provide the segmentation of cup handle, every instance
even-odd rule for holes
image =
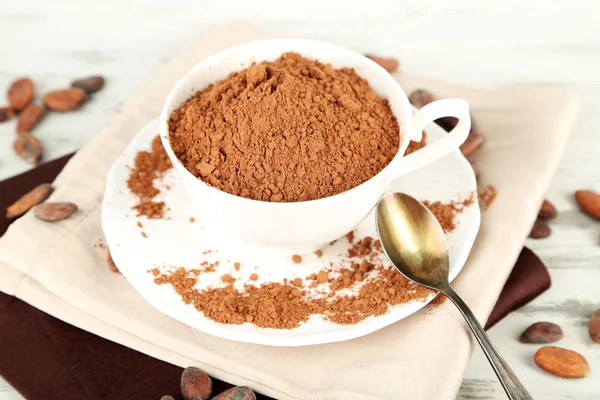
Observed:
[[[426,125],[442,117],[454,117],[459,120],[456,126],[446,135],[442,138],[429,144],[415,152],[408,155],[404,156],[397,161],[390,174],[392,180],[406,173],[413,171],[446,155],[458,148],[466,139],[470,131],[471,125],[468,102],[461,99],[445,99],[435,101],[428,104],[419,110],[413,117],[413,130],[411,133],[411,140],[418,142],[422,140],[422,132]]]

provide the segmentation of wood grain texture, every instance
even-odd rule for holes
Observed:
[[[329,1],[307,0],[282,6],[280,1],[189,2],[184,0],[135,2],[112,0],[87,3],[78,7],[69,2],[32,1],[7,3],[0,14],[0,36],[12,40],[0,40],[0,88],[6,87],[16,77],[28,75],[34,79],[38,95],[50,90],[68,87],[73,79],[100,73],[107,78],[106,86],[79,110],[65,115],[51,113],[33,131],[44,146],[47,159],[55,158],[77,149],[105,125],[127,97],[152,76],[169,57],[199,31],[221,22],[242,18],[301,35],[336,42],[361,52],[395,56],[401,60],[401,68],[438,78],[474,85],[491,86],[531,83],[555,87],[571,92],[582,101],[582,110],[579,122],[548,196],[557,207],[559,216],[551,222],[553,233],[550,238],[527,243],[549,267],[553,282],[552,288],[530,304],[509,316],[490,331],[492,339],[535,398],[555,400],[570,399],[600,399],[600,347],[589,339],[586,326],[589,315],[600,306],[600,224],[580,212],[573,198],[574,190],[585,188],[600,191],[600,112],[600,47],[597,23],[600,3],[594,0],[491,0],[483,2],[476,0],[413,0]],[[540,371],[533,362],[533,355],[539,346],[520,343],[517,338],[528,325],[539,321],[552,321],[562,326],[565,336],[557,345],[575,350],[587,357],[592,371],[589,377],[576,382],[562,380]],[[457,399],[505,399],[504,394],[484,356],[477,349]],[[0,123],[0,180],[31,168],[12,152],[16,121]],[[14,400],[22,398],[0,379],[0,400]]]

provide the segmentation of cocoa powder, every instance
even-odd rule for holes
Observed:
[[[200,270],[187,270],[181,267],[164,273],[157,268],[150,271],[155,276],[155,284],[170,284],[186,304],[191,304],[208,318],[220,323],[235,324],[250,322],[262,328],[289,329],[296,328],[313,314],[320,314],[330,321],[339,324],[354,324],[368,317],[385,314],[391,306],[414,301],[423,301],[436,292],[410,282],[389,265],[384,265],[376,261],[382,254],[380,243],[368,236],[354,243],[349,249],[347,261],[353,261],[349,267],[334,266],[307,277],[311,287],[316,288],[317,294],[310,295],[299,277],[282,283],[271,282],[256,286],[246,283],[243,290],[234,287],[228,278],[224,280],[228,286],[199,290],[195,287],[201,274]],[[354,289],[355,293],[338,293],[345,289]],[[258,279],[256,273],[249,277],[250,282]]]
[[[456,224],[455,220],[457,215],[463,211],[467,207],[474,203],[475,193],[466,199],[461,201],[452,201],[448,203],[443,203],[439,201],[431,202],[424,199],[423,203],[434,215],[439,222],[445,233],[451,232],[456,228]]]
[[[491,185],[487,185],[479,190],[478,199],[481,210],[486,211],[492,205],[496,198],[497,194],[497,190],[495,186]]]
[[[423,130],[422,135],[422,140],[419,142],[414,141],[410,141],[404,154],[408,155],[426,146],[427,144],[427,134]]]
[[[159,219],[164,217],[165,209],[165,203],[161,201],[157,201],[153,200],[161,191],[154,185],[155,181],[163,176],[165,172],[172,168],[172,164],[158,136],[153,139],[151,146],[151,151],[139,151],[136,155],[133,167],[128,178],[127,185],[131,193],[138,198],[138,203],[132,208],[137,212],[137,216],[144,216],[151,219]]]
[[[227,78],[198,92],[171,115],[169,125],[171,144],[176,155],[190,172],[211,186],[235,195],[257,200],[280,202],[292,202],[319,199],[343,192],[361,184],[381,171],[397,153],[399,142],[399,125],[390,108],[388,101],[379,97],[352,68],[333,69],[331,65],[308,59],[296,53],[286,53],[273,62],[264,62],[232,74]]]

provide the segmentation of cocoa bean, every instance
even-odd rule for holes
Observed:
[[[436,100],[433,94],[426,90],[422,89],[418,89],[414,91],[409,95],[409,102],[417,108],[419,109],[432,102]]]
[[[551,235],[551,230],[548,224],[542,220],[537,219],[535,222],[529,235],[530,238],[536,239],[540,239],[548,237]]]
[[[8,120],[14,116],[14,112],[12,108],[8,107],[0,107],[0,123]]]
[[[592,315],[589,322],[588,327],[590,337],[595,343],[599,343],[600,345],[600,309],[597,309]]]
[[[600,220],[600,194],[593,192],[589,190],[580,190],[575,193],[575,197],[576,201],[582,210],[592,217]]]
[[[110,252],[110,250],[108,250],[107,253],[107,262],[108,266],[111,271],[116,273],[120,273],[120,272],[114,261]]]
[[[57,90],[46,93],[42,98],[43,104],[50,110],[60,112],[66,112],[75,110],[79,108],[87,98],[86,92],[79,88],[70,88],[72,89],[61,90]]]
[[[553,204],[549,201],[545,199],[542,205],[538,214],[538,218],[540,219],[549,220],[555,218],[557,214],[557,211]]]
[[[105,81],[102,76],[92,76],[84,78],[73,81],[71,85],[72,87],[81,89],[88,94],[94,93],[100,90],[104,87]]]
[[[382,57],[370,54],[367,54],[366,57],[370,59],[386,70],[387,72],[391,73],[395,72],[398,68],[399,66],[399,62],[397,59],[393,58],[386,57]]]
[[[6,217],[10,219],[20,216],[36,205],[41,203],[47,199],[53,191],[52,185],[46,183],[39,185],[29,192],[24,195],[6,209]]]
[[[484,141],[484,137],[477,133],[471,132],[465,141],[460,147],[460,149],[463,154],[467,158],[471,156],[483,145]]]
[[[574,351],[552,346],[546,346],[539,349],[534,356],[535,363],[543,370],[557,376],[564,378],[583,378],[589,375],[590,369],[588,362],[582,355]]]
[[[49,203],[44,203],[36,205],[33,209],[35,216],[43,221],[52,222],[60,221],[68,218],[74,214],[78,209],[77,205],[73,203],[67,202],[53,202]]]
[[[208,400],[212,391],[212,380],[205,372],[195,367],[187,367],[183,372],[181,379],[181,390],[183,395],[186,400]]]
[[[160,400],[175,400],[172,396],[168,395],[164,395],[166,396],[162,396]]]
[[[30,104],[34,97],[35,89],[33,82],[28,78],[21,78],[14,81],[11,85],[8,92],[8,97],[9,103],[13,110],[20,111]]]
[[[45,110],[41,107],[35,104],[30,104],[22,110],[19,116],[17,127],[17,133],[26,132],[30,132],[33,127],[42,119],[45,114]]]
[[[27,132],[21,132],[17,134],[17,138],[13,144],[13,148],[16,154],[28,163],[31,164],[36,164],[42,159],[43,155],[43,149],[40,142],[37,139]]]
[[[522,334],[519,340],[523,343],[550,343],[555,342],[559,340],[563,337],[563,333],[561,327],[553,323],[547,322],[539,322],[533,324],[526,329]]]
[[[228,390],[220,394],[211,400],[256,400],[256,396],[254,392],[248,387],[243,386],[241,387],[235,387]]]

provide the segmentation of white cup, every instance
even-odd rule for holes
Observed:
[[[312,251],[346,234],[362,222],[388,188],[391,180],[436,160],[458,148],[466,139],[470,129],[469,107],[466,101],[458,99],[438,100],[424,107],[413,116],[412,108],[405,93],[393,77],[377,64],[364,56],[342,47],[321,41],[297,39],[274,39],[252,42],[227,49],[207,58],[188,71],[177,83],[168,95],[160,116],[160,135],[164,146],[176,169],[184,181],[191,197],[199,208],[210,209],[222,231],[249,244],[301,253]],[[329,63],[335,68],[352,67],[361,77],[365,78],[378,95],[387,99],[400,126],[400,138],[399,151],[393,160],[375,176],[360,185],[340,194],[320,199],[300,202],[282,203],[258,201],[233,195],[209,186],[189,172],[174,154],[170,144],[168,123],[171,113],[198,91],[234,72],[250,66],[254,62],[273,61],[284,53],[290,51],[297,52],[306,57]],[[405,157],[404,153],[410,141],[420,141],[424,127],[439,117],[457,117],[460,121],[448,135]]]

